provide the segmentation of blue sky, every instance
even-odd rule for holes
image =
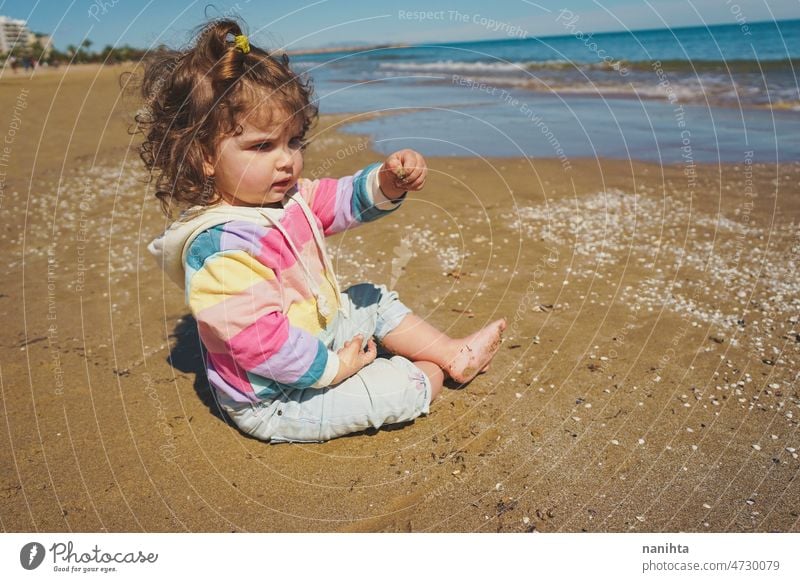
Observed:
[[[674,27],[737,22],[737,18],[752,22],[779,19],[800,18],[800,2],[793,0],[566,0],[556,2],[545,0],[463,0],[373,0],[367,5],[344,0],[300,0],[296,2],[267,0],[217,0],[209,7],[212,0],[0,0],[0,15],[27,20],[32,30],[52,34],[55,46],[62,50],[69,44],[79,44],[85,37],[93,41],[95,50],[109,44],[149,47],[161,43],[176,47],[187,44],[192,29],[209,17],[237,13],[246,23],[256,44],[272,47],[282,46],[290,50],[343,44],[455,42],[525,35],[548,36],[564,28],[553,23],[561,10],[569,10],[580,18],[580,29],[586,33],[632,29]],[[428,12],[425,17],[414,12]]]

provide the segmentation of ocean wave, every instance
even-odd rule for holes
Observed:
[[[767,93],[763,87],[734,83],[720,76],[716,81],[710,77],[684,77],[671,83],[671,95],[681,103],[708,104],[778,109],[796,111],[800,109],[800,95],[795,87],[772,86]],[[510,77],[499,78],[482,72],[468,76],[473,83],[484,83],[488,86],[503,86],[552,94],[615,97],[654,100],[668,100],[663,87],[644,78],[633,79],[629,76],[616,82],[612,78],[594,79],[577,78],[566,76],[543,78],[538,76]]]
[[[718,73],[727,75],[728,71],[735,73],[785,72],[800,71],[800,60],[788,58],[776,60],[744,60],[740,59],[722,60],[680,60],[676,59],[644,61],[584,62],[565,60],[523,61],[514,62],[496,61],[491,62],[481,61],[472,62],[447,60],[428,62],[400,61],[394,62],[381,62],[378,67],[385,69],[455,72],[467,71],[472,72],[517,72],[547,70],[557,71],[572,70],[586,71],[599,70],[618,70],[622,68],[632,71],[652,71],[657,66],[663,71],[681,73]]]
[[[305,61],[297,61],[292,63],[293,67],[309,69],[326,65],[328,64],[328,61],[317,61],[307,60]]]
[[[725,73],[729,71],[733,73],[745,73],[778,72],[789,72],[800,69],[800,60],[790,58],[774,60],[737,59],[725,60],[695,60],[629,61],[621,61],[621,64],[629,70],[652,71],[656,62],[663,71],[682,72],[692,73],[697,72],[707,73],[712,72]]]
[[[663,89],[657,86],[634,84],[595,84],[584,83],[580,84],[550,85],[547,89],[548,92],[565,95],[569,94],[576,95],[636,98],[658,100],[666,100]],[[699,103],[709,96],[701,87],[683,86],[674,86],[674,93],[679,101],[689,103]],[[531,83],[527,88],[535,90],[540,89]]]
[[[522,72],[532,67],[547,68],[555,70],[562,70],[574,66],[568,61],[555,60],[551,61],[521,62],[515,63],[499,61],[491,62],[477,61],[473,62],[445,60],[425,63],[419,62],[406,62],[380,63],[379,68],[384,69],[392,69],[420,71],[465,72]]]

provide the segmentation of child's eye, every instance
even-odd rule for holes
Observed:
[[[250,147],[251,150],[258,151],[264,150],[270,148],[272,144],[271,142],[264,142],[262,143],[256,144]]]
[[[306,149],[307,145],[307,142],[301,137],[296,137],[291,140],[290,145],[291,147],[301,149],[301,150]]]

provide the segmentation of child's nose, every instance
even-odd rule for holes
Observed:
[[[293,158],[291,150],[287,148],[282,148],[280,157],[278,161],[278,167],[282,169],[285,168],[289,168],[292,166]]]

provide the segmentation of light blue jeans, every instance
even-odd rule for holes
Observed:
[[[272,400],[253,405],[234,402],[217,393],[220,405],[243,432],[261,440],[272,442],[320,442],[373,427],[378,428],[382,425],[409,421],[429,412],[432,390],[430,379],[409,360],[401,356],[382,357],[379,350],[379,357],[354,375],[338,384],[322,389],[296,389]],[[340,314],[331,327],[320,338],[331,350],[336,351],[344,347],[344,343],[358,334],[363,334],[363,346],[373,336],[379,341],[400,323],[411,310],[399,300],[397,292],[388,290],[385,286],[363,283],[352,286],[342,293],[342,300],[350,303],[350,318],[346,319]]]

